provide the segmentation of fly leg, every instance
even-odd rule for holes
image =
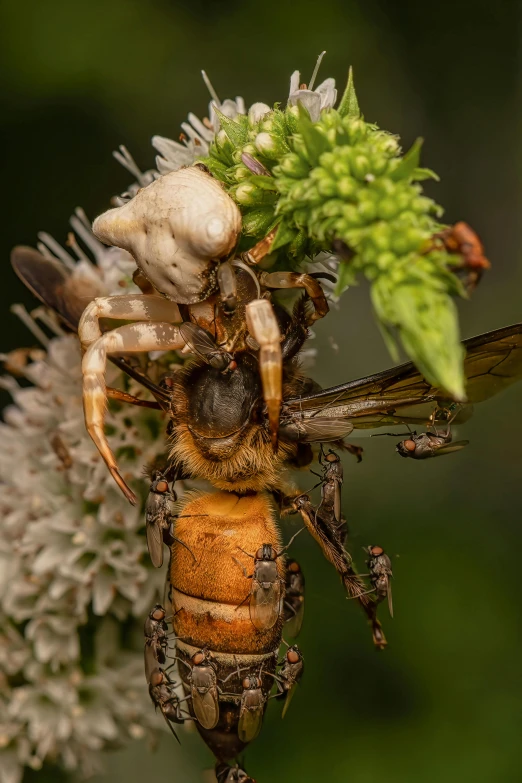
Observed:
[[[136,323],[122,326],[104,334],[92,343],[85,353],[82,364],[83,382],[83,396],[86,427],[90,435],[119,487],[130,502],[135,505],[138,500],[119,472],[115,457],[111,450],[104,432],[104,425],[106,398],[106,386],[105,377],[107,357],[112,354],[161,350],[173,350],[182,348],[185,344],[180,334],[179,327],[168,323]]]
[[[126,295],[107,297],[97,297],[88,304],[81,317],[78,327],[78,332],[82,347],[84,351],[102,335],[99,324],[100,318],[109,318],[119,320],[144,321],[154,321],[172,323],[181,323],[182,319],[177,304],[159,295],[147,295],[131,294]]]
[[[282,401],[282,366],[281,335],[276,317],[270,302],[265,299],[258,299],[249,303],[246,307],[246,319],[249,332],[260,346],[259,357],[259,365],[264,397],[267,408],[269,425],[272,443],[275,452],[277,448],[280,410]]]
[[[326,297],[320,284],[314,276],[293,272],[261,272],[259,280],[262,286],[273,289],[304,289],[311,301],[314,307],[314,312],[309,316],[308,325],[325,316],[329,311],[329,306]]]

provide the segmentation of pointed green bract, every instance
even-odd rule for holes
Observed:
[[[402,179],[411,179],[418,168],[420,160],[420,153],[423,142],[423,138],[418,138],[407,153],[406,153],[397,167],[391,174],[390,176],[393,181],[398,181]]]
[[[339,115],[342,117],[346,116],[352,118],[358,118],[360,115],[360,110],[354,87],[353,74],[353,70],[350,65],[347,86],[339,104],[338,111]]]

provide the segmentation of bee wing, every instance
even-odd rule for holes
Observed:
[[[149,522],[147,519],[146,524],[146,537],[149,554],[153,567],[160,568],[163,563],[164,553],[163,549],[164,545],[163,540],[162,529],[157,522]]]
[[[284,401],[281,413],[281,429],[307,427],[310,421],[327,417],[334,420],[349,420],[355,428],[375,428],[399,423],[422,424],[427,422],[431,414],[442,404],[451,404],[452,400],[444,390],[431,385],[410,362],[388,370],[316,393]],[[466,351],[464,366],[467,383],[468,403],[480,402],[493,396],[522,378],[522,324],[516,324],[464,341],[463,346]],[[466,411],[467,406],[458,413]]]
[[[436,457],[455,452],[460,450],[464,448],[469,444],[469,440],[463,440],[446,444],[434,452],[433,456]]]
[[[217,725],[219,718],[219,707],[217,690],[214,686],[202,694],[193,685],[191,690],[193,710],[201,726],[206,729],[213,729]]]
[[[89,302],[102,293],[93,280],[87,277],[75,278],[60,264],[44,256],[32,247],[16,246],[11,253],[11,263],[16,274],[38,300],[55,312],[69,329],[76,332],[82,314]],[[110,361],[116,365],[139,383],[150,390],[159,402],[164,401],[168,404],[168,394],[138,370],[127,363],[124,358],[110,356]]]
[[[248,743],[255,739],[258,735],[261,729],[263,720],[263,712],[262,708],[257,708],[252,710],[244,709],[240,716],[238,724],[238,735],[241,742]]]
[[[249,607],[251,622],[258,631],[263,631],[268,630],[274,626],[279,618],[282,594],[282,587],[279,581],[272,583],[268,590],[262,587],[260,583],[253,579],[252,590]]]
[[[89,279],[82,280],[82,287],[85,282],[85,296],[80,296],[73,289],[70,273],[60,264],[49,259],[33,248],[24,246],[16,246],[11,253],[11,263],[16,274],[35,296],[45,305],[57,313],[63,321],[71,330],[76,331],[83,311],[89,302],[101,293]]]

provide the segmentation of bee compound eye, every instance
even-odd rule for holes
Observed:
[[[379,556],[383,554],[384,552],[383,548],[379,546],[371,546],[370,549],[370,554],[373,556]]]
[[[300,655],[298,651],[294,649],[289,649],[287,653],[287,659],[289,663],[294,664],[300,661]]]
[[[156,491],[160,493],[164,493],[168,491],[168,484],[166,480],[162,479],[163,480],[159,480],[156,484]]]
[[[414,452],[416,448],[416,445],[414,441],[410,439],[403,441],[402,444],[404,448],[405,449],[410,452]]]

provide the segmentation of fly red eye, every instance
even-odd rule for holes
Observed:
[[[377,546],[372,546],[370,549],[370,554],[373,556],[378,556],[383,555],[384,551],[381,547]]]
[[[165,611],[162,607],[158,607],[153,611],[152,616],[154,620],[159,621],[163,620],[165,617]]]
[[[257,551],[255,556],[257,560],[259,560],[263,558],[263,547],[260,547]]]
[[[410,439],[411,440],[407,440],[403,441],[403,445],[406,450],[411,452],[415,451],[416,447],[416,445],[414,441]]]
[[[150,684],[153,686],[157,686],[161,684],[163,680],[163,672],[158,669],[153,671],[150,677]]]
[[[300,661],[300,657],[299,653],[295,650],[289,650],[287,653],[287,659],[289,663],[294,664]]]
[[[196,652],[192,657],[192,661],[193,665],[199,665],[203,663],[205,659],[205,656],[203,652]]]
[[[328,454],[326,457],[326,461],[330,463],[333,463],[339,461],[339,457],[335,454]]]
[[[289,563],[287,569],[292,573],[298,573],[300,570],[299,564],[297,562],[293,561],[294,562]]]
[[[243,689],[247,690],[250,686],[250,679],[251,678],[247,677],[243,679],[242,684]]]
[[[168,484],[165,480],[161,480],[157,482],[156,487],[156,491],[160,493],[164,493],[168,491]]]

